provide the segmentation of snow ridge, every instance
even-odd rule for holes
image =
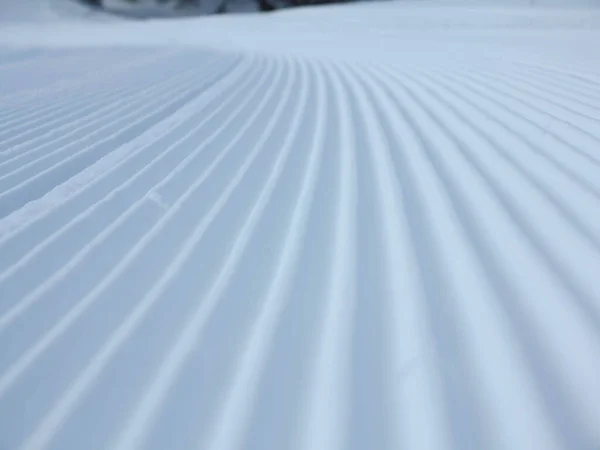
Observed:
[[[238,449],[594,449],[600,445],[600,149],[600,64],[593,45],[582,44],[585,34],[480,35],[389,33],[389,22],[352,25],[350,9],[341,9],[329,38],[311,24],[294,36],[280,34],[282,22],[294,22],[298,30],[313,11],[274,15],[270,34],[295,45],[284,51],[281,42],[256,50],[268,32],[263,30],[246,43],[243,34],[225,50],[198,46],[35,49],[0,48],[0,447],[25,450],[102,448],[122,450],[183,449],[231,450]],[[379,42],[384,50],[368,49],[371,42]]]

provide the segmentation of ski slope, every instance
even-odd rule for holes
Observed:
[[[24,0],[19,9],[1,5],[0,46],[0,450],[190,450],[441,450],[446,449],[591,450],[600,448],[600,27],[600,11],[587,2],[531,7],[524,2],[398,2],[296,10],[267,15],[133,22],[56,11],[61,0],[48,0],[53,13],[28,19]]]

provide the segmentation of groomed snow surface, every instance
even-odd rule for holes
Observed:
[[[0,448],[4,450],[239,450],[489,450],[598,450],[600,444],[600,13],[590,7],[565,8],[504,4],[451,6],[400,2],[298,10],[267,15],[143,22],[88,22],[85,16],[67,15],[44,24],[9,21],[0,27]]]

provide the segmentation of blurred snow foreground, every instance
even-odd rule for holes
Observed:
[[[292,10],[263,15],[231,15],[195,19],[127,21],[62,0],[17,0],[0,2],[0,448],[14,450],[163,449],[251,450],[600,449],[600,12],[592,1],[384,2]]]

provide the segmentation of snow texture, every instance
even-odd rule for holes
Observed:
[[[600,9],[581,2],[395,2],[299,9],[268,14],[132,22],[70,6],[63,0],[1,2],[0,29],[0,449],[21,450],[287,450],[505,450],[594,450],[600,448]]]

